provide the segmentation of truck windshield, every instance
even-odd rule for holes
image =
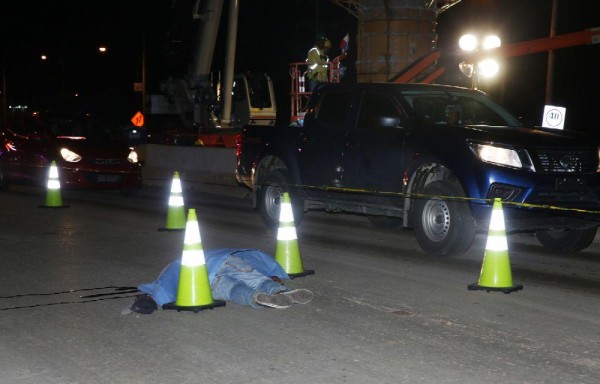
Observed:
[[[444,91],[423,91],[411,90],[401,92],[402,96],[410,106],[417,117],[423,123],[438,124],[467,125],[504,126],[517,127],[522,126],[521,122],[512,114],[490,98],[482,94],[475,93]]]

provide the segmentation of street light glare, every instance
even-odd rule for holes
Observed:
[[[495,48],[500,47],[501,43],[501,41],[499,37],[495,35],[489,35],[484,38],[482,45],[483,49],[491,49]]]
[[[107,48],[103,46],[102,46],[98,48],[99,52],[104,53],[107,51]]]
[[[462,50],[467,51],[472,51],[476,49],[478,43],[476,36],[471,34],[467,34],[462,36],[459,40],[459,46]]]

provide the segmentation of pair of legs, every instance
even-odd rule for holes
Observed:
[[[229,300],[242,305],[249,305],[255,308],[262,307],[256,300],[259,294],[275,295],[287,291],[291,291],[286,286],[275,282],[270,276],[265,276],[254,269],[254,267],[243,259],[234,255],[230,255],[219,268],[211,285],[211,291],[214,299],[221,300]]]

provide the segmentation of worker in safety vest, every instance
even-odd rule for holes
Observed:
[[[328,74],[329,66],[328,68],[329,60],[328,53],[331,48],[331,42],[325,35],[319,34],[314,47],[309,50],[306,61],[308,68],[305,76],[308,83],[308,88],[311,93],[319,83],[326,82],[328,78]]]

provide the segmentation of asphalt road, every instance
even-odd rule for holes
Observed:
[[[42,208],[45,190],[15,187],[0,194],[0,253],[3,276],[0,280],[0,383],[344,383],[598,383],[600,376],[600,243],[595,243],[583,253],[567,257],[547,254],[530,234],[508,236],[513,282],[525,285],[523,290],[509,294],[467,290],[467,285],[478,280],[484,253],[485,234],[479,234],[469,252],[454,259],[428,257],[420,250],[411,231],[374,229],[364,217],[310,212],[297,227],[303,264],[316,274],[292,280],[287,285],[311,289],[316,294],[312,303],[282,310],[255,309],[230,303],[223,307],[197,313],[160,310],[148,315],[121,315],[121,310],[132,302],[132,294],[110,288],[135,286],[155,279],[166,264],[182,255],[183,233],[157,231],[165,225],[168,191],[162,187],[146,188],[136,198],[125,198],[114,192],[62,192],[66,208]],[[192,189],[184,192],[187,207],[197,209],[203,248],[257,248],[272,254],[276,246],[275,233],[264,228],[244,191],[208,193]]]

